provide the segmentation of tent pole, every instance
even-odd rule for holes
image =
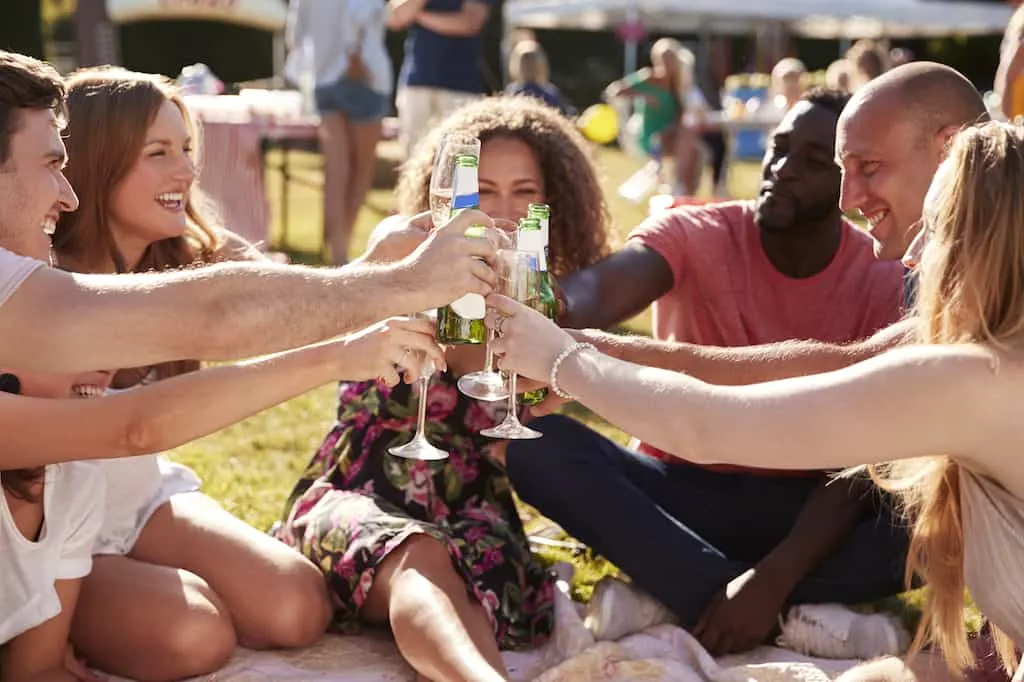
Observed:
[[[639,17],[638,7],[635,0],[631,0],[627,6],[626,17],[627,24],[630,28],[627,38],[624,44],[624,75],[628,75],[633,73],[637,70],[638,56],[638,43],[633,28],[638,21]]]

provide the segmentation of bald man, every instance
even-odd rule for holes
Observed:
[[[840,115],[836,138],[836,160],[842,171],[840,206],[844,212],[859,212],[866,218],[878,259],[900,260],[919,231],[925,194],[952,137],[963,128],[989,119],[981,96],[966,77],[948,66],[929,62],[914,62],[890,70],[859,89]],[[581,340],[592,342],[605,353],[639,364],[686,372],[709,383],[739,385],[831,371],[866,359],[903,342],[912,324],[905,319],[860,342],[842,345],[808,341],[794,341],[737,348],[711,347],[638,337],[613,335],[588,328],[572,332]],[[572,282],[566,282],[568,313],[561,321],[565,327],[609,326],[621,320],[600,319],[609,308],[573,291]],[[908,270],[905,305],[911,307],[915,287],[912,275]]]

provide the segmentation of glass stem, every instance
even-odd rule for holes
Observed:
[[[419,377],[419,394],[416,438],[426,441],[425,430],[425,426],[430,375]]]
[[[488,328],[488,333],[486,338],[485,353],[486,360],[485,361],[484,372],[491,374],[495,373],[494,366],[494,355],[491,349],[491,344],[495,336],[493,329]]]
[[[507,419],[517,421],[519,420],[516,413],[517,403],[517,373],[510,373],[509,378],[509,388],[510,392],[509,401],[509,413]]]

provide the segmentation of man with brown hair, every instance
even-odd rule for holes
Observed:
[[[61,212],[76,210],[78,202],[62,171],[67,153],[60,135],[64,96],[63,80],[51,66],[29,57],[0,51],[0,247],[0,364],[68,373],[104,367],[137,366],[185,358],[208,360],[235,359],[303,345],[360,328],[381,319],[444,305],[469,292],[489,293],[496,279],[490,266],[496,255],[488,241],[464,237],[467,225],[487,219],[481,213],[466,213],[431,235],[412,255],[396,264],[314,268],[263,263],[225,263],[180,272],[137,275],[75,275],[42,266],[49,256],[49,234]]]

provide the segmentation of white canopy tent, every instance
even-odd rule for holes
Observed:
[[[1009,5],[917,0],[861,0],[849,11],[828,10],[811,14],[792,23],[791,28],[796,33],[807,37],[852,39],[863,38],[915,38],[999,34],[1005,30],[1013,10]]]
[[[634,18],[650,29],[676,33],[701,32],[724,34],[751,33],[766,22],[782,22],[798,35],[819,38],[872,38],[933,37],[1002,33],[1013,10],[1008,6],[921,0],[789,0],[782,2],[767,0],[616,0],[508,0],[505,5],[505,21],[513,27],[601,30],[612,29]]]
[[[288,13],[287,0],[106,0],[107,15],[110,21],[116,24],[153,20],[171,20],[176,19],[221,21],[267,31],[274,33],[273,50],[273,70],[275,77],[283,73],[285,54],[284,33]]]
[[[283,31],[286,22],[287,8],[286,0],[106,0],[107,16],[115,23],[125,23],[144,20],[181,19],[216,20],[276,32]]]

